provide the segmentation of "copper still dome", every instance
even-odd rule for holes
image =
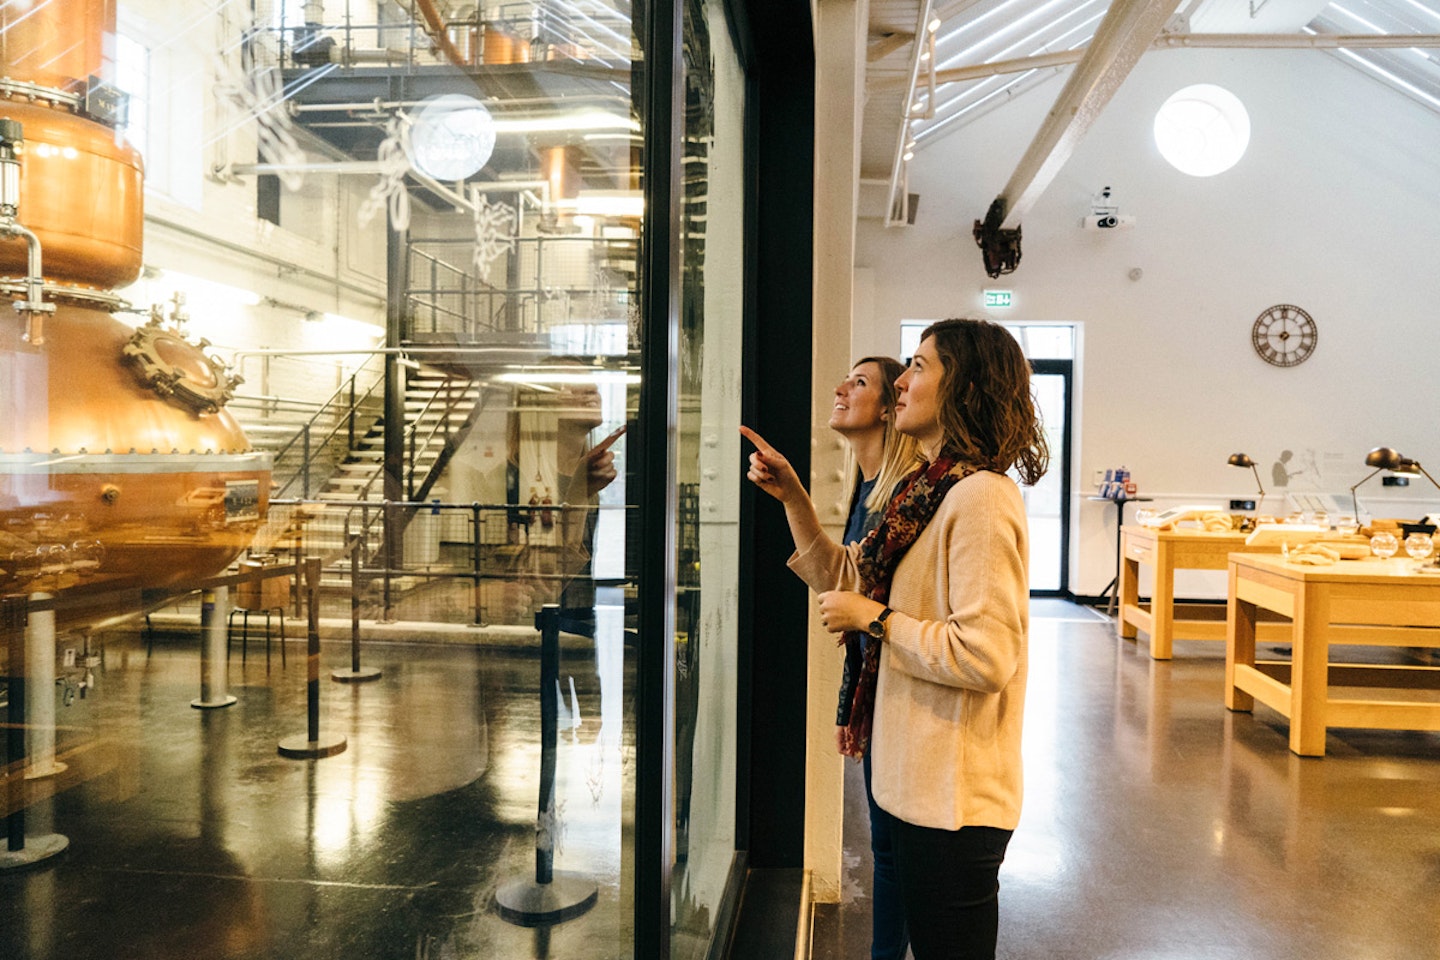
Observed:
[[[156,313],[137,330],[112,315],[126,306],[106,290],[134,281],[142,268],[143,168],[139,154],[116,134],[113,118],[101,114],[104,37],[114,31],[115,0],[75,0],[66,4],[0,4],[0,293],[0,357],[0,590],[55,593],[85,583],[152,589],[169,587],[220,572],[249,544],[269,504],[269,455],[254,451],[225,405],[239,379]]]

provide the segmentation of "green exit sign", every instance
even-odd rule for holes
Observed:
[[[1009,307],[1013,306],[1013,293],[1009,290],[984,290],[984,305],[986,308]]]

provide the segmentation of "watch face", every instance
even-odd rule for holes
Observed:
[[[1318,339],[1318,331],[1314,320],[1306,311],[1294,305],[1282,304],[1267,308],[1257,317],[1252,328],[1252,343],[1258,355],[1272,365],[1284,367],[1299,365],[1313,353]]]

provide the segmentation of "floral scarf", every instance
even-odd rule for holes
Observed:
[[[892,576],[901,559],[933,517],[951,486],[975,472],[976,467],[958,464],[954,458],[942,457],[913,471],[899,485],[879,525],[862,540],[857,563],[861,594],[888,605]],[[881,641],[861,631],[848,631],[839,642],[847,648],[845,675],[841,686],[837,725],[847,728],[842,740],[841,753],[857,758],[863,757],[870,742]]]

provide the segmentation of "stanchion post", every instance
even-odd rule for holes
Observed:
[[[383,517],[382,524],[384,543],[383,600],[382,622],[388,623],[393,622],[392,609],[392,572],[394,568],[395,544],[398,534],[394,520],[393,502],[387,499],[383,504]]]
[[[541,641],[540,690],[541,728],[541,762],[534,880],[520,880],[503,885],[496,892],[497,910],[506,921],[525,926],[538,926],[557,923],[582,915],[594,905],[598,897],[598,887],[592,882],[580,876],[555,873],[553,869],[554,842],[557,831],[555,800],[556,753],[558,736],[557,699],[559,664],[559,635],[560,609],[557,604],[546,604],[535,618]]]
[[[360,556],[362,541],[361,537],[350,537],[348,517],[346,523],[346,534],[350,557],[351,631],[351,669],[332,671],[331,679],[338,682],[363,682],[378,679],[382,672],[377,668],[362,668],[360,658]]]
[[[482,511],[479,502],[471,502],[473,540],[472,561],[473,569],[473,626],[483,626],[482,556]]]
[[[303,737],[297,736],[280,741],[278,751],[281,756],[294,759],[318,759],[339,754],[346,749],[346,738],[340,735],[330,735],[322,738],[320,731],[319,676],[320,652],[319,623],[319,588],[321,572],[321,560],[315,556],[304,559],[304,581],[308,610],[307,663],[307,732]]]
[[[3,628],[9,648],[9,699],[6,744],[7,809],[11,811],[7,819],[8,849],[13,852],[24,849],[23,769],[26,752],[26,735],[25,712],[27,667],[25,652],[25,630],[28,620],[28,595],[3,597]]]

